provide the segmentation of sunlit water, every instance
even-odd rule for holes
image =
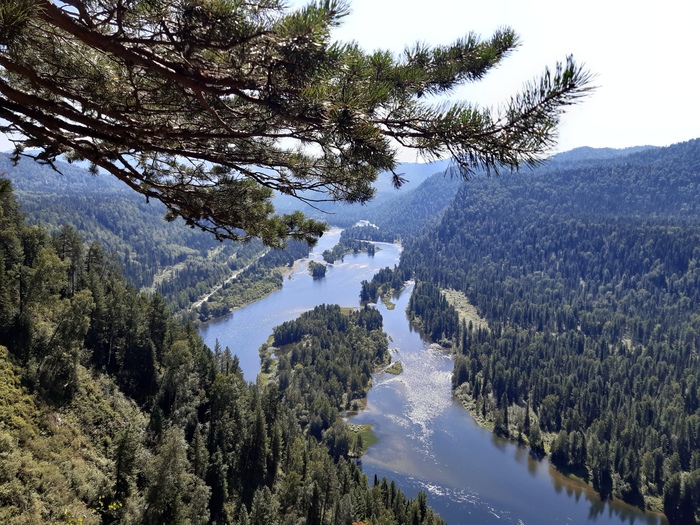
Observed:
[[[395,299],[396,309],[390,310],[382,304],[377,305],[383,317],[394,359],[403,361],[402,375],[375,374],[366,410],[352,419],[352,423],[371,423],[380,441],[363,456],[363,468],[368,475],[392,479],[412,498],[420,489],[428,493],[430,503],[451,525],[508,523],[532,525],[594,523],[601,524],[638,523],[644,525],[662,525],[666,521],[622,504],[602,502],[592,490],[568,480],[552,469],[547,461],[534,461],[526,450],[479,427],[469,415],[451,396],[452,359],[445,351],[425,341],[409,325],[404,311],[413,288],[411,284]],[[396,264],[400,253],[399,246],[381,244],[374,258],[363,254],[346,256],[345,262],[329,267],[326,278],[315,281],[308,275],[306,260],[285,281],[283,289],[250,306],[237,310],[226,318],[205,325],[201,331],[206,343],[212,348],[216,339],[238,355],[246,378],[254,381],[259,369],[258,348],[265,342],[275,326],[321,303],[357,306],[359,302],[360,281],[371,278],[378,269]],[[323,237],[310,258],[321,261],[320,253],[337,242],[340,231],[335,230]]]
[[[347,254],[343,261],[328,266],[326,278],[314,280],[308,273],[308,260],[323,262],[321,253],[337,244],[342,230],[335,228],[322,237],[308,259],[304,259],[289,276],[285,278],[283,288],[257,302],[234,311],[227,316],[201,326],[200,332],[207,345],[212,349],[217,338],[222,346],[229,346],[232,352],[238,355],[246,379],[254,381],[260,368],[258,350],[267,340],[275,326],[292,319],[320,304],[338,304],[342,306],[358,306],[361,280],[370,280],[379,269],[397,264],[401,247],[391,244],[377,243],[378,249],[374,257],[370,257],[366,254]]]

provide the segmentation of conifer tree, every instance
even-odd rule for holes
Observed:
[[[512,28],[501,28],[486,40],[472,33],[447,46],[412,45],[399,56],[383,50],[366,52],[353,43],[333,42],[329,33],[350,11],[343,0],[320,0],[291,11],[282,0],[225,1],[219,0],[112,0],[53,2],[49,0],[0,0],[0,118],[6,121],[0,127],[16,143],[17,154],[52,163],[61,155],[83,160],[117,177],[137,192],[166,204],[170,218],[183,217],[187,223],[222,238],[248,239],[256,235],[269,245],[279,246],[291,237],[314,243],[326,226],[297,213],[277,217],[270,200],[275,190],[311,203],[328,200],[363,202],[373,197],[372,183],[381,170],[393,172],[396,186],[404,182],[397,170],[398,147],[411,148],[427,160],[450,156],[465,177],[476,168],[498,169],[536,163],[553,144],[562,110],[588,91],[591,75],[569,58],[531,83],[495,112],[468,102],[436,103],[435,96],[450,94],[457,85],[480,80],[521,43]]]

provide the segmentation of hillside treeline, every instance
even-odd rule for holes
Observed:
[[[553,463],[588,480],[606,497],[616,495],[632,503],[664,510],[671,523],[695,523],[700,516],[700,400],[698,393],[700,330],[700,140],[670,147],[653,149],[601,161],[557,162],[533,173],[474,180],[463,186],[438,226],[424,236],[406,242],[399,270],[419,280],[410,305],[411,314],[420,318],[424,330],[435,340],[450,340],[457,348],[453,385],[471,409],[493,423],[496,431],[528,441],[535,450],[550,452]],[[453,289],[463,293],[489,323],[489,328],[471,329],[446,300],[439,289]]]
[[[166,208],[159,202],[149,202],[112,177],[91,174],[78,166],[57,162],[60,174],[35,162],[23,161],[14,166],[6,156],[0,155],[0,172],[6,172],[17,188],[15,194],[28,221],[34,225],[40,225],[50,234],[56,234],[68,226],[76,230],[85,243],[99,242],[104,253],[116,261],[126,280],[136,288],[161,293],[172,313],[187,310],[196,302],[216,289],[218,293],[200,314],[202,320],[222,315],[234,308],[258,299],[281,286],[280,267],[291,266],[294,260],[308,255],[310,248],[305,243],[291,242],[286,250],[266,250],[258,239],[247,243],[218,242],[213,236],[186,226],[182,220],[165,221]],[[234,273],[238,273],[238,280],[220,288]]]
[[[277,358],[276,378],[285,398],[296,411],[300,421],[309,418],[310,432],[318,437],[338,419],[339,412],[352,408],[357,409],[357,401],[365,397],[370,385],[372,371],[390,360],[387,337],[382,330],[382,316],[376,309],[369,308],[343,313],[338,305],[321,305],[293,320],[276,327],[273,334]],[[307,406],[313,408],[311,416],[305,414]]]
[[[39,227],[25,224],[7,182],[0,180],[0,522],[11,524],[223,524],[270,525],[281,524],[348,525],[354,521],[390,524],[442,524],[427,507],[424,494],[413,502],[385,480],[371,485],[342,446],[343,424],[332,416],[342,408],[311,400],[320,396],[304,381],[296,381],[296,365],[284,389],[273,382],[246,383],[229,348],[209,351],[193,326],[169,318],[161,296],[147,297],[128,285],[113,262],[95,242],[86,246],[70,227],[51,235]],[[329,306],[326,311],[339,325],[332,342],[348,349],[373,348],[366,359],[375,360],[387,343],[376,313],[341,314]],[[345,358],[334,369],[351,379],[348,399],[355,396],[351,380],[365,381],[365,362]],[[302,367],[332,366],[338,356],[327,351],[322,362],[304,356]],[[331,414],[319,427],[313,424],[327,413]]]
[[[362,219],[367,220],[374,225],[347,225],[341,236],[341,242],[349,245],[355,240],[391,242],[399,242],[405,238],[415,237],[437,223],[447,207],[454,198],[462,182],[461,177],[453,177],[447,172],[440,171],[431,175],[412,190],[397,195],[387,202],[370,204],[366,208],[356,211],[357,220]]]

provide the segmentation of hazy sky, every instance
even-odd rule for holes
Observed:
[[[379,48],[401,51],[405,44],[418,40],[432,44],[447,44],[470,31],[487,36],[500,26],[509,25],[521,35],[522,45],[484,80],[461,89],[455,96],[485,105],[496,106],[520,89],[524,82],[532,79],[570,54],[596,74],[596,92],[566,114],[560,133],[558,150],[563,151],[582,146],[617,148],[638,145],[666,145],[700,137],[699,62],[700,0],[635,1],[621,0],[574,2],[558,0],[353,0],[353,13],[336,33],[341,40],[354,39],[368,50]]]
[[[367,51],[379,48],[400,52],[404,46],[418,40],[431,44],[447,44],[470,31],[486,36],[499,26],[510,25],[521,35],[522,46],[481,82],[467,86],[454,93],[455,97],[490,106],[497,105],[519,90],[523,83],[539,75],[547,65],[551,68],[570,54],[596,74],[597,91],[565,115],[557,150],[562,151],[580,146],[621,147],[637,145],[665,145],[700,137],[699,64],[697,35],[700,28],[700,0],[633,1],[621,0],[575,2],[544,0],[351,0],[352,13],[336,32],[338,40],[357,40]],[[0,152],[10,147],[4,137],[0,137]]]

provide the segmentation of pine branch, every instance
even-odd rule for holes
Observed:
[[[562,110],[589,92],[591,76],[569,59],[565,65],[529,84],[500,111],[493,112],[463,101],[439,108],[429,102],[430,97],[447,93],[462,83],[479,81],[519,45],[518,35],[506,26],[485,40],[472,33],[450,45],[432,48],[418,43],[399,56],[380,50],[368,55],[355,44],[330,42],[330,30],[348,14],[347,1],[322,0],[295,11],[286,10],[280,0],[233,2],[205,0],[94,1],[0,0],[0,117],[9,122],[0,129],[14,135],[18,152],[35,147],[41,151],[32,157],[52,164],[59,155],[86,159],[149,198],[163,200],[171,217],[180,216],[189,224],[224,238],[243,240],[256,236],[277,247],[287,238],[315,239],[323,232],[317,222],[275,216],[270,200],[273,189],[311,203],[332,200],[363,203],[374,195],[371,185],[380,171],[392,171],[397,187],[403,180],[396,172],[397,144],[414,149],[427,160],[451,155],[465,176],[477,168],[497,169],[536,163],[554,143]]]

